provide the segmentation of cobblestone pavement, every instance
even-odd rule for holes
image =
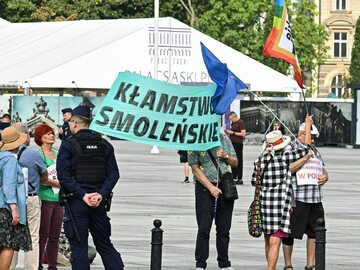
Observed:
[[[126,268],[130,270],[139,269],[150,269],[151,231],[154,219],[162,219],[164,234],[162,269],[194,269],[194,251],[196,235],[196,228],[194,205],[194,184],[182,184],[183,176],[183,169],[175,150],[160,148],[160,154],[150,154],[151,146],[120,140],[112,140],[121,172],[121,178],[114,190],[113,204],[110,215],[112,222],[112,239],[115,246],[122,255]],[[360,202],[359,198],[360,186],[360,149],[354,149],[321,147],[320,151],[323,156],[330,178],[323,190],[327,232],[326,257],[326,270],[340,269],[349,270],[360,270],[360,235],[358,231],[360,227]],[[235,204],[231,233],[230,256],[234,270],[242,269],[261,270],[266,269],[266,261],[264,253],[264,238],[255,239],[248,235],[246,220],[246,211],[253,197],[254,189],[249,183],[253,167],[253,161],[260,152],[260,145],[244,145],[244,185],[238,186],[239,198]],[[305,240],[299,240],[295,242],[293,258],[295,269],[304,269],[305,261]],[[210,257],[208,261],[208,270],[217,269],[214,228],[210,240]],[[104,269],[98,255],[90,269]],[[277,269],[283,269],[283,258],[281,253]],[[70,269],[64,267],[60,269]]]

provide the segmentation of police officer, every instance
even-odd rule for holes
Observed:
[[[59,137],[61,140],[65,140],[65,139],[70,137],[72,134],[70,129],[69,122],[72,116],[72,109],[70,108],[66,108],[62,110],[64,123],[63,124],[61,128],[59,130]]]
[[[63,141],[58,153],[57,166],[58,179],[65,193],[72,196],[67,200],[68,205],[65,209],[64,226],[65,233],[69,241],[71,249],[71,259],[72,269],[77,270],[90,270],[90,265],[88,255],[88,231],[92,235],[95,246],[101,257],[106,270],[122,270],[124,266],[120,255],[116,250],[110,240],[111,228],[110,222],[106,212],[106,201],[119,178],[119,172],[112,145],[110,144],[98,134],[88,129],[91,119],[90,108],[86,106],[79,106],[74,108],[70,122],[70,128],[73,136]],[[77,239],[76,232],[76,228],[78,232],[79,239]]]
[[[10,126],[11,124],[11,118],[10,114],[6,113],[2,115],[0,119],[0,131],[1,131],[6,128]]]

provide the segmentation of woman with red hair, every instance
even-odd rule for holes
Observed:
[[[46,255],[48,263],[48,269],[51,270],[57,269],[57,260],[59,245],[59,239],[64,213],[64,209],[59,203],[59,191],[60,185],[57,178],[56,167],[56,163],[57,151],[53,149],[53,145],[55,142],[55,137],[54,130],[49,126],[45,124],[37,125],[34,132],[34,137],[36,144],[40,146],[40,153],[48,169],[49,178],[46,186],[41,184],[39,191],[39,196],[42,200],[41,213],[40,236],[39,245],[40,255],[39,269],[42,269],[42,259],[46,247]]]

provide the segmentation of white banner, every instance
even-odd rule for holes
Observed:
[[[296,174],[297,181],[297,185],[318,185],[318,179],[322,174],[323,169],[322,162],[321,160],[315,157],[311,157]]]
[[[47,169],[48,173],[48,176],[50,179],[57,180],[56,161],[55,164],[50,165]],[[54,193],[55,194],[59,193],[60,189],[56,187],[52,187],[52,189]]]

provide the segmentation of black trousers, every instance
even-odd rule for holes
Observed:
[[[90,264],[88,256],[88,238],[89,230],[93,238],[93,241],[99,254],[100,254],[105,270],[122,270],[124,266],[121,256],[114,247],[110,240],[111,232],[110,218],[107,215],[104,204],[104,199],[98,207],[94,208],[88,206],[81,200],[75,197],[74,197],[69,200],[69,205],[72,211],[75,223],[79,232],[80,239],[80,243],[76,240],[73,229],[67,209],[65,211],[64,224],[64,228],[67,239],[68,238],[71,249],[71,262],[73,270],[90,270]]]
[[[232,167],[232,169],[233,179],[238,180],[242,180],[243,176],[243,143],[232,143],[234,150],[235,150],[238,161],[238,164],[236,168]]]
[[[210,232],[214,217],[214,211],[215,199],[208,190],[196,181],[195,192],[196,216],[197,219],[198,229],[195,254],[196,263],[196,267],[206,268],[207,264],[206,262],[209,256],[209,246]],[[234,202],[232,201],[224,200],[222,196],[217,199],[216,216],[215,220],[216,228],[216,245],[218,257],[217,257],[219,269],[231,266],[228,256],[228,252],[230,237],[230,232]]]

